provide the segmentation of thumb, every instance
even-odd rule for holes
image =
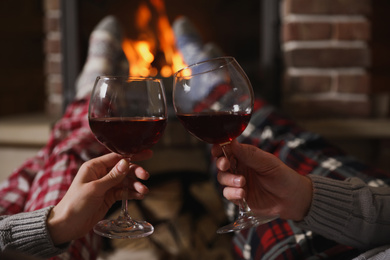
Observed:
[[[232,142],[232,150],[237,159],[239,164],[243,164],[259,172],[264,172],[269,171],[280,165],[279,159],[275,156],[269,153],[264,151],[257,147],[253,145],[247,144],[241,144],[237,142]]]
[[[122,183],[126,176],[129,170],[129,164],[125,159],[121,159],[111,170],[110,172],[100,179],[99,180],[99,185],[101,185],[101,189],[106,190],[108,190],[113,187],[117,185]]]

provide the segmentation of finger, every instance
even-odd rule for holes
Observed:
[[[223,196],[227,199],[231,201],[238,200],[240,200],[244,198],[245,196],[245,190],[241,188],[239,188],[225,187],[223,190]]]
[[[221,171],[228,171],[230,168],[230,164],[229,160],[225,157],[219,157],[216,162],[216,164],[217,168]]]
[[[88,182],[93,181],[102,177],[107,174],[107,170],[108,172],[121,158],[122,157],[117,154],[113,153],[110,153],[90,160],[83,163],[80,168],[76,176],[75,182],[85,183]]]
[[[128,192],[128,200],[142,200],[145,196],[144,194],[138,193],[134,191],[130,192]]]
[[[240,188],[244,187],[246,183],[246,180],[244,176],[240,175],[236,175],[229,172],[220,172],[222,171],[218,172],[217,179],[220,184],[224,186],[226,186]]]
[[[125,159],[121,159],[111,170],[110,172],[98,180],[97,179],[97,183],[98,187],[104,191],[106,191],[115,186],[121,183],[125,179],[127,174],[129,171],[129,164]]]
[[[149,189],[143,184],[140,182],[134,182],[133,187],[134,191],[140,194],[141,194],[145,195],[149,193]]]
[[[91,164],[93,168],[99,169],[102,168],[110,169],[123,157],[118,154],[114,153],[108,153],[85,162],[85,164]]]
[[[127,193],[127,199],[143,199],[145,195],[149,193],[149,189],[146,186],[139,182],[134,182],[129,184],[130,185],[128,190]],[[121,200],[123,195],[123,188],[121,187],[116,187],[114,191],[114,196],[115,200]]]
[[[130,175],[138,178],[143,180],[147,180],[150,176],[150,175],[145,169],[140,166],[135,164],[131,164],[130,167]]]

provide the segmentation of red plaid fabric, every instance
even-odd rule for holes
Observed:
[[[76,101],[69,106],[65,114],[54,126],[51,132],[49,140],[46,146],[34,157],[28,160],[11,174],[0,186],[0,215],[6,215],[32,211],[52,205],[56,205],[62,198],[68,189],[82,163],[97,156],[99,156],[108,152],[104,146],[97,142],[90,130],[87,118],[88,108],[88,99],[85,99]],[[68,251],[52,259],[96,259],[99,249],[101,241],[100,237],[91,232],[84,238],[72,242]]]

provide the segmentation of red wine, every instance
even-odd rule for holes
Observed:
[[[97,139],[109,149],[124,156],[130,156],[143,150],[151,148],[159,140],[162,135],[166,125],[166,118],[146,117],[140,117],[138,118],[90,118],[89,121],[90,127]]]
[[[178,118],[187,130],[196,137],[205,142],[215,144],[219,144],[223,143],[228,142],[239,136],[245,129],[250,119],[251,115],[247,113],[241,112],[214,112],[210,113],[205,113],[183,114],[177,114]]]

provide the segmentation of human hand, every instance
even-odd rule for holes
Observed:
[[[250,208],[256,215],[267,216],[279,215],[281,218],[294,220],[298,221],[303,219],[310,207],[312,196],[312,185],[310,179],[297,173],[286,165],[275,156],[260,149],[252,145],[245,144],[241,144],[234,140],[231,145],[231,149],[236,161],[235,164],[237,175],[230,171],[231,162],[224,156],[220,145],[213,145],[212,150],[212,155],[217,158],[216,165],[219,171],[217,177],[220,184],[224,186],[223,193],[225,198],[236,203],[240,199],[245,198]]]
[[[59,245],[81,237],[90,231],[96,223],[104,217],[108,210],[117,200],[121,200],[122,196],[123,180],[128,176],[129,182],[128,199],[142,199],[149,189],[136,179],[138,178],[144,180],[149,179],[149,173],[139,166],[128,162],[119,155],[114,153],[110,153],[86,162],[81,166],[76,176],[64,197],[51,211],[50,215],[47,222],[50,235],[55,245]],[[152,156],[152,150],[147,150],[131,157],[135,160],[146,160]]]

